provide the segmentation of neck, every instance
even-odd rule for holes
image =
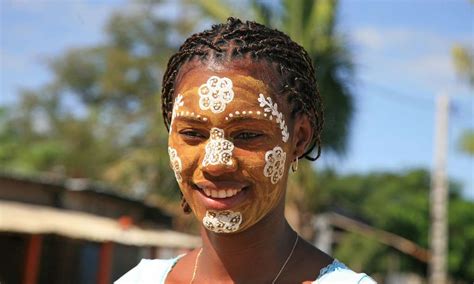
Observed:
[[[283,215],[284,208],[276,208],[273,212],[269,214],[257,224],[242,232],[234,234],[218,234],[210,232],[203,228],[201,234],[203,241],[203,250],[199,262],[199,266],[200,274],[212,279],[231,280],[235,282],[242,282],[246,283],[250,280],[254,282],[259,279],[258,283],[272,281],[273,279],[262,279],[262,277],[275,276],[278,272],[289,254],[296,238],[296,234],[289,225]],[[269,273],[261,273],[262,270]]]

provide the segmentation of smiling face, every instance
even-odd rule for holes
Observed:
[[[289,106],[279,103],[268,83],[269,76],[259,76],[255,70],[262,69],[266,75],[272,72],[269,68],[257,64],[243,68],[221,68],[217,71],[201,65],[190,69],[177,80],[169,141],[169,151],[172,166],[183,194],[196,216],[208,230],[220,233],[230,233],[245,230],[258,222],[280,203],[284,201],[289,165],[293,157],[294,148],[291,142],[288,130],[289,116]],[[245,70],[254,70],[253,75]]]

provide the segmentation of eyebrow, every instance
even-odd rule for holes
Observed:
[[[267,118],[260,117],[256,115],[240,115],[238,116],[227,116],[226,115],[225,120],[227,124],[244,121],[261,121],[266,123],[267,121],[270,122],[272,122]]]
[[[233,117],[226,116],[225,118],[226,124],[236,123],[240,122],[251,121],[261,121],[265,123],[272,123],[270,122],[272,121],[267,118],[260,117],[256,115],[241,115],[237,116],[231,116]],[[187,116],[185,115],[181,116],[175,116],[175,120],[180,121],[182,121],[192,123],[206,124],[210,121],[208,117],[199,115],[200,116]]]
[[[193,123],[206,123],[206,125],[209,121],[209,119],[208,117],[199,115],[195,116],[182,116],[180,115],[175,117],[175,120],[180,120]]]

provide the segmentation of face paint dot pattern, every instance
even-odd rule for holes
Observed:
[[[195,115],[195,113],[193,112],[190,113],[189,111],[182,111],[180,112],[176,112],[176,113],[175,117],[179,117],[182,116],[180,117],[186,116],[195,117],[200,120],[205,121],[209,120],[207,118],[200,115]]]
[[[176,149],[174,149],[170,147],[168,147],[168,153],[170,158],[171,166],[172,170],[173,170],[177,181],[180,183],[182,182],[181,172],[182,170],[182,166],[181,159],[178,157]]]
[[[259,94],[258,102],[260,103],[260,107],[263,107],[265,112],[264,116],[266,117],[266,113],[270,113],[271,114],[269,118],[271,121],[273,118],[273,116],[276,117],[276,122],[278,123],[281,130],[282,138],[283,142],[287,142],[289,137],[289,134],[286,123],[283,117],[283,113],[278,111],[278,107],[277,103],[273,103],[271,97],[269,97],[265,98],[263,94]]]
[[[286,159],[286,154],[281,147],[277,146],[271,150],[267,151],[265,155],[265,159],[266,163],[264,169],[264,175],[270,178],[272,184],[276,184],[282,177],[284,173],[284,167]]]
[[[226,77],[220,78],[216,76],[211,76],[205,84],[201,85],[198,91],[199,97],[200,95],[199,105],[202,110],[206,110],[210,109],[214,113],[220,113],[224,111],[226,107],[226,105],[232,101],[234,97],[233,86],[232,81]]]
[[[229,141],[224,138],[224,130],[217,128],[212,128],[210,131],[210,137],[208,142],[205,147],[205,156],[202,163],[203,166],[220,164],[227,165],[232,165],[232,152],[234,148],[233,143]]]
[[[237,231],[242,221],[242,216],[240,212],[234,212],[230,210],[220,211],[207,210],[202,222],[206,229],[218,233],[231,233]]]

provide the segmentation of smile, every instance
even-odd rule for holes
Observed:
[[[234,196],[239,193],[242,189],[236,189],[218,190],[211,190],[207,188],[203,188],[202,190],[205,194],[206,196],[214,198],[228,198]]]
[[[200,199],[201,201],[207,209],[222,210],[227,210],[232,208],[241,202],[246,198],[247,194],[248,183],[237,182],[231,181],[224,181],[214,182],[206,180],[195,182],[193,186],[196,190],[200,192]]]

